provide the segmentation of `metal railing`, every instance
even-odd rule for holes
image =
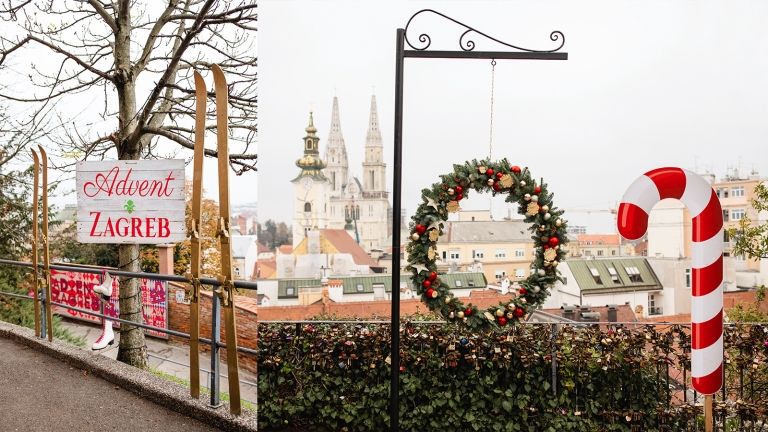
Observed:
[[[217,407],[222,405],[220,397],[220,380],[221,376],[228,377],[221,373],[220,360],[220,349],[226,349],[227,345],[221,341],[221,333],[220,300],[218,296],[214,295],[211,302],[211,339],[200,337],[201,342],[210,346],[211,354],[211,370],[200,369],[209,375],[210,406]],[[115,276],[172,282],[189,283],[188,279],[182,276],[116,270],[111,268],[64,263],[55,263],[48,267],[53,270],[68,271],[80,273],[99,274],[106,271]],[[186,339],[190,339],[190,334],[174,330],[161,328],[147,324],[113,317],[91,310],[84,309],[53,301],[48,305],[45,296],[41,295],[39,300],[44,312],[47,307],[57,306],[69,310],[137,327]],[[32,269],[34,263],[12,260],[0,259],[0,265]],[[257,289],[257,283],[246,281],[233,281],[234,287],[240,289],[252,290]],[[34,300],[33,296],[22,294],[0,291],[0,295],[27,300]],[[201,284],[215,287],[223,285],[217,278],[200,278]],[[254,356],[258,354],[256,350],[238,346],[238,352]],[[38,268],[44,268],[41,263]],[[53,332],[52,322],[50,327]]]

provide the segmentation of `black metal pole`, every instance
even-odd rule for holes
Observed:
[[[210,406],[216,408],[221,406],[220,397],[220,339],[221,324],[220,313],[220,300],[217,295],[213,295],[211,312],[212,316],[211,337],[211,358],[210,391]]]
[[[404,46],[404,29],[397,29],[396,38],[396,59],[394,139],[393,206],[392,261],[391,308],[391,366],[390,409],[390,424],[392,432],[399,432],[399,382],[400,360],[399,352],[400,338],[400,242],[401,220],[402,146],[403,92]]]

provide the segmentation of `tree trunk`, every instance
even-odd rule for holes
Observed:
[[[140,156],[140,144],[135,140],[128,139],[134,134],[137,127],[136,120],[136,110],[135,77],[132,72],[130,54],[131,30],[130,1],[121,0],[118,8],[117,27],[115,34],[115,80],[118,96],[118,113],[119,125],[116,137],[118,160],[137,160]],[[117,360],[139,368],[147,368],[146,345],[142,328],[121,323],[119,346]],[[141,290],[137,279],[120,277],[119,296],[120,319],[143,323]],[[140,271],[139,248],[137,244],[119,246],[119,254],[120,270],[136,272]]]

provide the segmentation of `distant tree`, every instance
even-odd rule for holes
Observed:
[[[732,251],[734,255],[743,255],[758,260],[768,258],[768,223],[758,224],[753,225],[753,221],[747,215],[739,221],[738,227],[730,228],[727,232],[734,243]],[[768,211],[768,187],[763,183],[759,183],[754,190],[755,195],[750,204],[757,214],[762,211]]]
[[[289,226],[283,222],[278,223],[271,219],[269,219],[262,225],[261,223],[257,223],[257,233],[258,241],[272,250],[282,245],[292,244],[292,232]]]
[[[285,222],[280,222],[277,226],[276,237],[275,241],[276,245],[275,247],[282,245],[288,244],[292,244],[292,232]]]
[[[0,39],[0,82],[10,82],[22,75],[25,83],[0,89],[0,99],[23,105],[21,127],[34,130],[43,118],[51,118],[62,127],[57,136],[50,138],[62,155],[73,155],[76,160],[103,158],[112,150],[121,161],[157,157],[159,140],[186,148],[192,148],[194,106],[193,69],[206,70],[213,63],[219,63],[229,77],[230,125],[233,143],[242,143],[242,154],[231,154],[229,164],[239,173],[255,168],[256,155],[247,151],[255,138],[256,81],[255,34],[256,2],[252,0],[169,0],[165,2],[118,0],[107,2],[102,0],[0,1],[0,17],[3,21]],[[117,357],[121,361],[142,368],[148,366],[143,329],[123,324]],[[141,295],[137,279],[125,278],[120,282],[120,319],[142,322]],[[121,270],[140,271],[139,246],[126,244],[119,247]],[[50,69],[35,59],[41,55],[61,62]],[[216,151],[208,149],[206,155],[217,156]],[[70,160],[59,167],[71,166],[75,162]],[[28,64],[28,70],[17,69]]]

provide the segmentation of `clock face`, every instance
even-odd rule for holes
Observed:
[[[312,187],[313,182],[311,178],[307,177],[305,177],[301,182],[304,188],[308,190],[309,189]]]

